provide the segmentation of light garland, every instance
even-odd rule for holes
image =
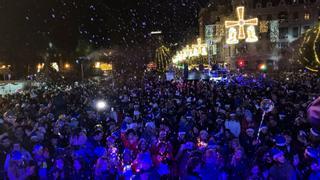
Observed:
[[[207,45],[206,43],[202,43],[201,38],[198,38],[197,40],[197,44],[187,45],[180,51],[179,50],[173,58],[172,57],[172,62],[175,64],[177,64],[189,58],[197,57],[202,56],[207,56],[208,54],[207,49]]]
[[[320,68],[320,61],[317,49],[317,44],[319,43],[320,33],[320,25],[318,25],[312,29],[307,30],[305,33],[301,46],[298,51],[299,59],[299,63],[300,63],[308,70],[314,72],[319,72]]]
[[[315,39],[313,43],[313,50],[316,62],[320,65],[320,63],[319,58],[317,53],[318,53],[316,49],[316,41],[317,43],[319,38],[320,32],[320,24],[317,29],[313,31],[316,32],[317,30],[317,34]]]
[[[269,29],[269,27],[268,23],[269,25],[268,21],[260,21],[260,26],[259,27],[260,33],[267,33]]]
[[[239,43],[235,40],[238,33],[237,41],[238,40],[240,40],[246,39],[246,43],[247,42],[254,42],[258,41],[258,39],[255,32],[254,27],[258,25],[258,18],[254,18],[245,20],[244,17],[244,7],[242,6],[236,8],[238,20],[236,21],[225,21],[225,26],[227,30],[228,28],[228,33],[227,44],[235,44]],[[248,36],[247,39],[246,38],[245,30],[245,26],[249,26],[247,29]],[[238,32],[236,31],[235,30],[236,26],[238,28]],[[249,31],[248,33],[248,28],[250,28]],[[252,29],[253,27],[253,31]]]
[[[249,26],[247,29],[247,34],[248,36],[245,41],[249,43],[255,42],[258,41],[258,38],[255,34],[255,30],[254,26]]]

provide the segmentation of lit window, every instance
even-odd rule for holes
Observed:
[[[310,13],[305,13],[304,18],[306,20],[310,20]]]

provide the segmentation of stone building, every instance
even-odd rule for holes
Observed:
[[[288,63],[291,63],[295,61],[293,54],[297,42],[304,32],[320,21],[320,0],[234,0],[232,1],[213,1],[209,2],[208,6],[200,11],[199,18],[199,33],[201,38],[212,44],[212,59],[216,62],[222,64],[229,64],[235,68],[239,59],[247,61],[248,68],[255,69],[262,63],[266,64],[272,69],[281,68],[281,63],[288,67]],[[226,20],[237,20],[236,9],[239,6],[245,6],[245,19],[253,18],[257,17],[259,21],[256,31],[259,41],[254,43],[247,43],[242,41],[238,44],[234,45],[230,45],[226,43],[226,37],[228,34],[225,28],[224,24]]]

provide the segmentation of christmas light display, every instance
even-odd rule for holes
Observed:
[[[180,51],[178,51],[174,57],[172,59],[173,63],[176,64],[186,60],[190,58],[198,57],[202,56],[206,56],[208,55],[207,50],[207,45],[206,43],[202,43],[201,38],[198,38],[197,40],[197,44],[187,45]]]
[[[259,25],[259,29],[260,33],[267,33],[269,29],[269,22],[267,21],[260,21]]]
[[[236,21],[225,21],[225,26],[228,31],[228,35],[227,40],[226,39],[227,44],[237,44],[239,41],[240,40],[246,39],[246,42],[254,42],[258,41],[258,39],[255,32],[254,26],[257,26],[258,24],[258,18],[254,18],[245,20],[244,17],[244,7],[242,6],[238,7],[237,8],[237,14],[238,20]],[[246,37],[245,27],[246,27],[247,35]],[[238,31],[235,31],[237,27]]]
[[[169,48],[168,48],[163,45],[156,49],[156,50],[155,58],[156,64],[157,69],[162,72],[166,70],[167,69],[169,64],[170,64],[170,52]]]
[[[298,52],[299,62],[307,69],[314,72],[319,72],[320,68],[320,62],[319,58],[320,52],[320,44],[319,40],[320,36],[320,23],[313,28],[309,30],[304,34],[302,43],[301,44]]]

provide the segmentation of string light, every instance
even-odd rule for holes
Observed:
[[[247,32],[248,36],[245,41],[249,43],[256,42],[258,41],[258,38],[255,34],[255,30],[254,26],[250,26],[247,28]]]
[[[202,43],[201,38],[198,38],[197,40],[197,44],[186,45],[182,50],[177,52],[175,56],[173,56],[172,61],[175,64],[177,64],[183,61],[189,59],[187,58],[191,58],[203,56],[207,56],[208,54],[207,49],[207,45],[206,43]]]
[[[226,29],[229,29],[228,37],[226,42],[228,43],[226,44],[236,44],[238,43],[235,39],[237,32],[238,34],[237,40],[241,40],[246,39],[246,43],[247,42],[255,42],[259,39],[256,36],[255,32],[251,27],[257,26],[258,24],[258,18],[254,18],[245,20],[244,17],[244,7],[242,6],[238,7],[237,8],[237,14],[238,20],[236,21],[225,21],[225,25]],[[245,26],[249,26],[250,27],[249,31],[251,32],[248,35],[247,40],[246,37],[245,30]],[[238,32],[233,30],[237,27],[238,28]]]
[[[299,57],[299,61],[298,62],[304,66],[307,70],[314,72],[319,72],[320,66],[320,61],[317,49],[317,44],[319,43],[320,33],[320,25],[318,25],[313,28],[306,31],[300,48],[299,49],[298,53]]]

